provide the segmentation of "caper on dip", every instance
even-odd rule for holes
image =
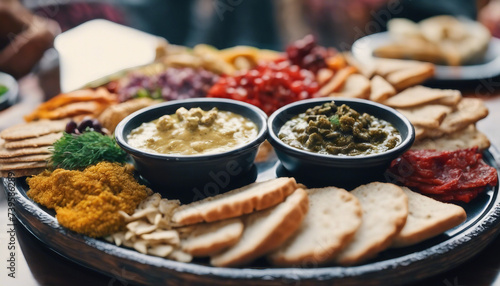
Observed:
[[[278,136],[283,142],[293,147],[322,154],[343,155],[353,156],[375,154],[384,152],[393,148],[401,142],[401,137],[399,131],[388,122],[365,113],[361,114],[344,104],[340,106],[336,106],[334,101],[311,108],[286,122],[279,131]]]
[[[200,108],[192,108],[188,110],[182,107],[177,110],[175,114],[165,115],[155,120],[143,124],[137,128],[131,131],[127,138],[130,145],[146,151],[164,154],[193,155],[216,153],[220,153],[233,149],[250,141],[256,137],[258,133],[258,128],[252,121],[238,114],[227,111],[219,111],[216,107],[206,112]]]

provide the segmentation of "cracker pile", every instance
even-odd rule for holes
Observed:
[[[38,174],[47,168],[50,155],[49,147],[61,137],[66,125],[67,120],[58,120],[54,121],[48,120],[41,120],[10,127],[0,132],[0,177],[20,177]]]
[[[456,150],[477,146],[480,151],[487,149],[490,145],[488,138],[475,128],[475,123],[488,115],[488,110],[481,99],[473,98],[464,98],[459,90],[429,88],[418,84],[420,84],[434,75],[434,65],[429,63],[408,60],[388,59],[375,58],[372,62],[361,64],[349,54],[344,55],[350,66],[344,70],[340,71],[327,80],[322,78],[324,84],[319,93],[323,96],[361,98],[378,102],[396,109],[409,119],[416,129],[416,140],[412,148],[417,149]]]
[[[133,215],[122,214],[127,222],[127,230],[107,237],[107,241],[133,248],[140,252],[186,262],[192,261],[193,257],[209,257],[212,266],[227,267],[244,266],[261,257],[265,257],[272,265],[287,267],[315,266],[328,264],[351,265],[363,263],[390,247],[404,247],[424,241],[460,224],[466,219],[466,212],[459,206],[443,203],[411,191],[407,188],[388,183],[375,182],[360,186],[350,192],[334,187],[307,189],[292,178],[279,178],[262,182],[254,183],[227,193],[182,206],[176,201],[169,201],[156,194],[143,201]]]

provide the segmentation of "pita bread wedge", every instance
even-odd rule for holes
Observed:
[[[404,109],[396,109],[400,112],[414,125],[429,128],[438,128],[441,123],[449,113],[451,113],[453,109],[449,106],[433,104],[429,104],[412,108]]]
[[[393,85],[396,90],[402,90],[409,87],[422,83],[434,75],[434,65],[427,63],[422,63],[421,65],[414,67],[406,69],[393,72],[389,74],[384,78]]]
[[[336,73],[326,84],[322,86],[318,93],[321,96],[327,96],[332,93],[340,91],[344,84],[347,78],[352,74],[353,74],[357,72],[356,68],[351,66],[346,66],[348,67],[343,68]]]
[[[450,134],[463,129],[468,126],[484,118],[489,114],[488,110],[481,99],[471,98],[463,98],[458,105],[456,110],[446,116],[441,124],[438,128],[432,129],[426,129],[425,133],[427,137],[436,138],[444,135],[445,134]]]
[[[208,256],[213,255],[237,243],[243,233],[244,225],[240,218],[235,218],[211,223],[206,223],[198,225],[194,225],[194,231],[189,234],[188,237],[182,240],[181,245],[183,251],[193,256]]]
[[[392,73],[397,71],[415,68],[424,64],[428,64],[418,61],[408,60],[392,59],[378,58],[374,58],[373,60],[375,67],[375,73],[385,78],[387,76]]]
[[[408,198],[409,214],[404,227],[395,237],[393,243],[392,247],[402,247],[412,245],[418,243],[442,233],[449,229],[459,225],[464,222],[467,216],[465,210],[461,207],[453,204],[440,202],[428,197],[412,191],[406,187],[401,187]]]
[[[223,252],[212,256],[210,261],[212,265],[221,267],[240,266],[250,262],[257,258],[266,254],[272,251],[278,247],[292,235],[300,226],[308,210],[308,199],[306,191],[302,189],[297,189],[282,203],[267,209],[247,215],[244,219],[245,228],[240,240],[235,245]]]
[[[351,241],[361,224],[362,218],[362,211],[361,206],[357,198],[346,190],[334,187],[327,187],[316,189],[308,189],[309,205],[309,210],[299,230],[275,251],[268,256],[273,265],[283,266],[320,265],[329,262]]]
[[[386,100],[396,94],[396,91],[393,86],[382,77],[378,75],[375,75],[371,80],[371,90],[370,94],[369,99],[376,102],[382,102]]]
[[[457,105],[461,98],[461,94],[459,90],[441,89],[435,89],[422,86],[417,86],[408,88],[383,102],[384,104],[394,108],[411,108],[419,106],[426,104],[442,104],[447,105],[452,107]]]
[[[336,97],[357,98],[367,99],[370,95],[371,85],[369,79],[364,76],[360,74],[351,74],[346,80],[341,90],[337,93],[332,93],[328,96]]]
[[[239,216],[271,207],[280,203],[298,187],[294,178],[277,178],[266,181],[254,183],[222,194],[204,199],[187,205],[184,205],[176,209],[172,217],[172,222],[178,226],[206,222],[211,222]]]
[[[351,193],[357,197],[361,204],[363,212],[363,218],[361,226],[356,233],[353,240],[340,253],[334,260],[341,265],[351,265],[360,263],[373,257],[390,246],[394,239],[404,226],[408,215],[408,198],[400,187],[393,184],[376,182],[356,187]]]
[[[474,124],[470,124],[469,126],[459,131],[450,134],[446,134],[440,137],[436,138],[428,138],[421,140],[417,141],[412,145],[411,149],[415,150],[426,149],[433,149],[439,151],[451,151],[461,149],[471,148],[477,146],[479,151],[487,150],[490,146],[490,142],[486,135],[479,131],[477,129]]]

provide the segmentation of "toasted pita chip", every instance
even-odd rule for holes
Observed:
[[[328,96],[338,97],[357,98],[368,99],[370,92],[371,87],[369,79],[364,76],[360,74],[352,74],[347,78],[343,87],[338,93],[332,93]]]
[[[0,138],[7,140],[19,140],[29,138],[37,137],[51,133],[64,131],[67,123],[70,120],[65,119],[61,120],[43,120],[30,122],[17,125],[8,128],[4,130],[0,133]]]
[[[481,132],[477,130],[474,124],[470,124],[470,125],[462,130],[449,134],[445,134],[444,136],[437,138],[429,138],[417,141],[412,145],[411,149],[417,150],[426,149],[433,149],[439,151],[454,151],[454,150],[470,148],[477,146],[479,151],[487,150],[490,146],[490,142],[486,135]]]
[[[339,91],[343,86],[346,80],[350,75],[355,73],[357,70],[355,67],[349,66],[340,70],[333,76],[331,80],[326,83],[318,92],[320,96],[327,96],[332,93]]]
[[[386,80],[392,84],[396,90],[402,90],[409,87],[422,83],[434,75],[434,65],[430,64],[421,64],[421,65],[402,70],[396,71],[387,75]]]
[[[382,102],[395,95],[396,91],[394,87],[382,77],[378,75],[375,75],[371,80],[371,90],[370,94],[369,99],[376,102]]]
[[[434,129],[426,129],[425,133],[427,137],[436,138],[444,135],[445,134],[450,134],[463,129],[472,124],[484,118],[488,115],[488,110],[481,99],[471,98],[463,98],[457,106],[457,110],[447,115],[439,127]]]
[[[24,139],[20,140],[8,141],[5,142],[4,147],[8,149],[14,149],[30,147],[34,147],[47,146],[51,145],[55,142],[62,137],[62,132],[57,132],[59,133],[52,133],[33,138]]]
[[[455,106],[459,102],[461,98],[461,94],[459,90],[441,89],[435,89],[422,86],[416,86],[407,89],[390,98],[383,102],[386,105],[396,108],[410,108],[426,104],[442,104],[451,106]]]
[[[375,73],[375,68],[374,64],[370,63],[363,63],[363,64],[356,59],[351,53],[343,53],[345,59],[349,66],[353,66],[362,74],[366,77],[368,78],[372,78]]]
[[[373,60],[375,67],[375,73],[384,77],[385,77],[391,73],[402,70],[415,68],[423,64],[422,62],[410,60],[390,59],[378,58],[374,58]]]
[[[452,112],[452,108],[448,106],[434,104],[425,105],[413,108],[403,109],[396,109],[400,112],[406,117],[408,118],[413,125],[429,128],[438,128],[446,116],[448,114]]]

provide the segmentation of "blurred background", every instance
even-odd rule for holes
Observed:
[[[220,49],[240,45],[246,45],[275,50],[283,50],[286,45],[308,34],[314,34],[320,45],[336,48],[341,51],[349,50],[355,40],[366,35],[386,31],[386,23],[392,18],[406,18],[417,21],[436,15],[446,14],[465,17],[482,22],[494,36],[500,37],[500,0],[421,0],[417,1],[405,0],[337,0],[333,1],[311,0],[185,0],[181,1],[169,0],[125,0],[87,1],[53,0],[0,0],[0,70],[19,78],[29,73],[35,68],[38,72],[49,71],[58,65],[58,56],[52,51],[47,55],[46,51],[51,49],[54,38],[58,35],[92,19],[104,19],[138,29],[147,33],[165,38],[169,43],[191,47],[200,43],[206,43]]]

